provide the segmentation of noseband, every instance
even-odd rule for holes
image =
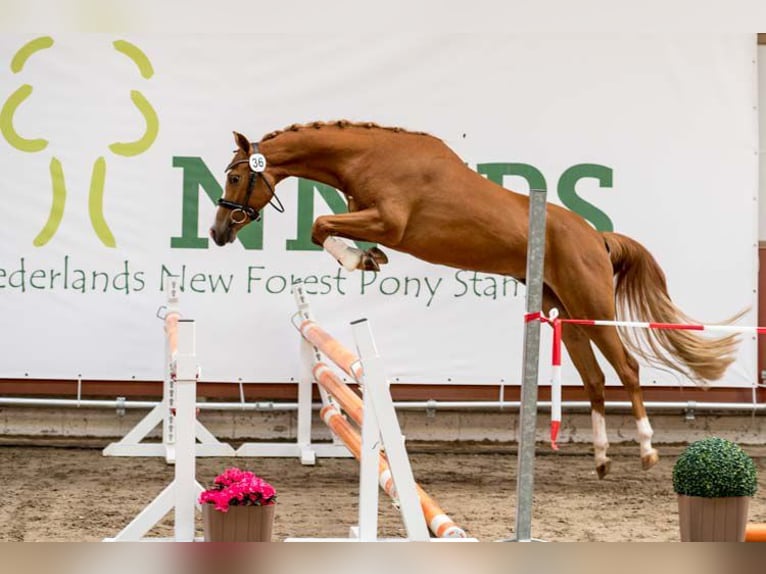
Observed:
[[[218,199],[218,205],[231,210],[230,218],[233,224],[241,224],[248,220],[257,222],[260,218],[260,212],[249,205],[250,198],[254,189],[257,178],[261,176],[272,196],[269,202],[277,211],[284,212],[284,208],[281,202],[277,196],[274,189],[265,176],[263,176],[266,166],[266,159],[258,150],[258,143],[252,144],[254,150],[252,155],[247,159],[239,160],[230,164],[227,171],[240,164],[244,163],[248,163],[249,167],[249,180],[244,202],[239,203],[222,198]]]

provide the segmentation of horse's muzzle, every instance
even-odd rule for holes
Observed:
[[[235,234],[230,226],[227,226],[224,231],[216,230],[216,226],[212,226],[209,231],[210,236],[213,240],[218,246],[223,246],[234,241]]]

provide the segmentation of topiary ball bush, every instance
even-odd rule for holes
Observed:
[[[753,496],[757,490],[757,479],[755,462],[736,444],[720,437],[709,437],[690,444],[679,457],[675,463],[672,476],[674,492],[681,495],[713,498],[747,496]]]

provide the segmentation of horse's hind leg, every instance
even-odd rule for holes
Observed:
[[[597,469],[602,477],[599,460],[605,463],[604,472],[608,471],[607,444],[605,426],[604,391],[604,376],[597,362],[590,343],[594,342],[615,370],[630,399],[638,433],[642,466],[646,470],[655,465],[659,457],[651,442],[653,432],[647,416],[639,383],[638,363],[626,350],[615,327],[605,326],[577,327],[569,323],[562,331],[562,339],[588,391],[592,407],[592,418],[597,464]],[[604,288],[599,297],[598,283],[592,283],[587,295],[571,291],[564,306],[570,316],[581,318],[614,319],[614,307],[611,283],[603,282]]]
[[[649,421],[643,401],[643,396],[639,381],[639,367],[637,362],[627,351],[619,336],[616,327],[588,327],[590,337],[614,368],[630,398],[633,414],[636,421],[643,470],[647,470],[655,465],[659,459],[657,450],[652,447],[652,441],[653,431]]]
[[[591,345],[591,337],[594,331],[612,329],[616,337],[616,329],[609,327],[590,327],[591,333],[586,333],[585,329],[566,323],[562,331],[562,339],[577,370],[585,385],[591,404],[594,452],[598,476],[602,478],[609,472],[610,459],[606,456],[608,445],[605,421],[604,375],[597,361]],[[624,360],[622,368],[615,367],[621,380],[629,395],[636,422],[642,465],[646,471],[658,462],[659,457],[651,442],[653,432],[644,407],[641,388],[638,383],[638,364],[624,349],[618,336],[617,341],[622,349]],[[610,340],[614,338],[610,333],[594,337],[599,340]],[[607,359],[611,356],[602,350]]]
[[[616,317],[614,286],[614,271],[608,252],[604,249],[601,235],[583,235],[579,243],[570,237],[569,243],[557,245],[557,260],[567,263],[549,268],[552,286],[560,286],[555,292],[571,317],[598,320],[612,320]],[[653,432],[646,413],[639,381],[639,367],[637,362],[628,352],[620,338],[616,326],[584,326],[580,328],[598,348],[614,369],[629,396],[638,432],[642,465],[645,470],[657,464],[658,455],[651,442]]]
[[[562,340],[575,367],[579,374],[587,392],[591,406],[591,412],[594,454],[597,474],[600,479],[604,478],[610,469],[611,461],[607,455],[608,445],[605,416],[605,397],[604,392],[605,376],[596,358],[589,338],[582,328],[572,324],[564,324],[562,330]],[[566,317],[566,313],[561,303],[547,286],[544,292],[544,309],[547,314],[553,306],[558,309],[562,318]]]
[[[611,461],[606,454],[609,446],[607,436],[605,414],[605,396],[604,392],[605,376],[596,358],[589,338],[582,328],[572,324],[564,324],[562,328],[562,340],[575,367],[578,372],[587,392],[591,406],[592,432],[595,464],[598,477],[602,479],[607,475],[610,469]],[[547,314],[551,307],[557,307],[563,319],[566,315],[562,306],[550,290],[546,289],[544,296],[544,305]]]
[[[564,325],[562,329],[562,338],[570,357],[582,380],[586,389],[591,406],[592,437],[596,470],[599,478],[603,479],[610,470],[611,461],[606,454],[609,446],[606,427],[605,398],[604,388],[605,384],[605,376],[597,361],[588,337],[581,329],[573,325]]]

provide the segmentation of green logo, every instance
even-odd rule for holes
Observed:
[[[0,112],[0,131],[9,144],[20,151],[28,153],[37,153],[46,149],[49,140],[42,138],[30,138],[19,135],[14,126],[14,115],[23,102],[33,93],[33,86],[24,83],[6,99]],[[103,203],[106,175],[106,159],[102,155],[94,161],[90,183],[88,206],[90,220],[95,234],[106,247],[116,247],[116,241],[104,217]],[[115,142],[107,147],[112,153],[119,156],[130,157],[143,153],[155,142],[159,129],[159,122],[156,112],[140,91],[132,90],[130,94],[131,101],[145,120],[145,131],[139,139],[129,142]],[[41,247],[48,243],[55,234],[63,217],[66,200],[66,190],[63,167],[59,159],[53,156],[49,166],[52,188],[52,200],[50,212],[47,220],[33,241],[34,246]],[[22,72],[27,60],[34,54],[53,47],[55,41],[49,35],[35,39],[22,46],[12,58],[10,67],[14,75]],[[114,49],[134,62],[142,78],[148,80],[154,75],[153,67],[147,56],[136,46],[124,40],[113,41]]]

